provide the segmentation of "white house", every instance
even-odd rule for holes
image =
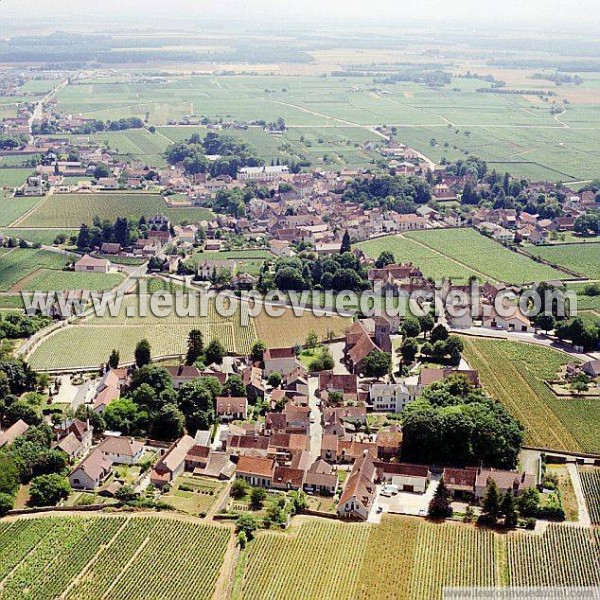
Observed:
[[[511,307],[512,309],[507,309],[508,316],[502,316],[491,306],[483,305],[482,326],[493,329],[500,329],[508,331],[523,332],[531,332],[536,331],[528,317],[524,315],[518,306]]]
[[[136,464],[140,461],[144,451],[144,445],[132,438],[117,436],[107,436],[103,442],[97,448],[110,460],[114,463],[131,465]]]
[[[106,259],[98,259],[86,254],[80,260],[76,262],[74,268],[76,272],[108,273],[110,269],[110,262]]]
[[[280,166],[248,167],[241,168],[238,172],[237,179],[245,181],[249,180],[260,181],[270,181],[275,180],[285,175],[289,174],[289,167],[285,164]]]
[[[375,496],[376,490],[375,482],[376,469],[373,460],[369,454],[366,452],[355,461],[352,469],[340,498],[337,509],[338,514],[341,518],[367,521]]]
[[[410,394],[408,389],[404,384],[398,383],[397,384],[373,383],[369,390],[371,402],[374,412],[378,412],[401,413],[407,405],[416,398]]]
[[[100,449],[96,449],[86,457],[69,475],[69,479],[71,486],[75,489],[94,490],[104,483],[110,475],[112,471],[112,462]]]
[[[277,372],[281,373],[284,376],[294,371],[300,364],[295,353],[294,348],[289,347],[287,348],[269,348],[265,351],[263,356],[265,377],[269,377],[272,373]]]

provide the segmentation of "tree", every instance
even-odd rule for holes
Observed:
[[[387,265],[394,264],[395,260],[393,253],[389,251],[382,251],[379,256],[375,264],[375,268],[381,269],[387,266]]]
[[[404,364],[411,364],[415,359],[419,348],[418,343],[415,338],[406,338],[403,342],[401,346],[400,351],[402,358]]]
[[[194,364],[202,355],[204,350],[203,335],[199,329],[192,329],[188,336],[187,348],[186,363],[189,366]]]
[[[502,498],[500,510],[504,516],[504,523],[505,527],[510,528],[515,528],[518,522],[518,517],[514,498],[509,489]]]
[[[577,395],[581,395],[589,390],[589,384],[585,381],[581,379],[577,379],[571,383],[570,387],[573,392]]]
[[[71,487],[67,478],[57,474],[49,474],[36,477],[31,481],[30,490],[30,502],[31,506],[55,506],[59,501],[67,498],[71,491]]]
[[[11,495],[3,493],[0,493],[0,517],[5,516],[9,511],[13,509],[14,505],[14,497]]]
[[[517,498],[517,506],[521,515],[524,517],[536,517],[538,513],[539,503],[540,499],[538,490],[534,488],[528,488]]]
[[[259,510],[262,508],[267,496],[266,489],[258,487],[253,487],[250,493],[250,503],[251,507],[255,510]]]
[[[539,314],[535,319],[535,325],[541,329],[547,334],[551,330],[553,330],[556,326],[556,321],[553,315],[549,314]]]
[[[249,486],[245,480],[238,478],[236,478],[233,483],[231,487],[230,494],[232,498],[239,499],[244,498],[248,493]]]
[[[452,516],[453,511],[450,504],[450,494],[442,478],[439,483],[439,484],[431,501],[428,508],[428,517],[435,519],[445,519]]]
[[[252,362],[263,362],[264,352],[266,351],[267,347],[265,342],[261,340],[257,340],[252,346],[250,355]]]
[[[107,427],[112,430],[121,432],[125,435],[132,435],[141,432],[147,420],[147,413],[141,410],[135,402],[129,398],[120,398],[111,402],[104,412],[103,415]]]
[[[240,547],[240,549],[244,550],[247,544],[248,540],[247,536],[245,532],[246,531],[240,531],[238,534],[238,543]]]
[[[216,340],[212,340],[209,344],[206,349],[205,356],[205,360],[207,365],[216,364],[222,364],[224,358],[226,353],[224,348],[220,341]]]
[[[435,325],[435,321],[433,316],[429,313],[419,317],[418,320],[421,330],[424,334],[426,338],[428,334],[433,329]]]
[[[500,494],[496,482],[492,479],[490,479],[487,485],[486,492],[483,500],[482,509],[482,513],[485,518],[485,521],[491,525],[495,525],[496,524],[501,513],[500,502]]]
[[[113,349],[110,355],[108,362],[109,367],[112,369],[117,369],[120,361],[120,354],[118,350],[114,349]]]
[[[16,462],[7,456],[0,456],[0,494],[5,494],[13,496],[17,493],[20,483],[19,470],[15,463]]]
[[[367,355],[363,361],[363,372],[366,377],[382,377],[389,374],[392,368],[392,363],[391,356],[389,353],[378,350],[373,350]]]
[[[246,397],[246,387],[243,382],[242,378],[238,375],[230,375],[226,382],[222,388],[222,394],[232,397],[237,398]]]
[[[319,341],[317,333],[315,331],[311,330],[308,334],[306,338],[305,345],[305,347],[312,350],[313,349],[318,345]]]
[[[171,441],[180,438],[184,431],[184,416],[180,410],[173,404],[166,404],[155,416],[154,414],[152,421],[151,434],[154,439],[167,441]]]
[[[421,332],[421,328],[418,320],[414,318],[406,318],[402,326],[402,335],[406,338],[416,338]]]
[[[151,348],[150,344],[147,339],[142,339],[136,346],[134,354],[136,367],[140,368],[146,365],[149,365],[151,361]]]
[[[340,250],[340,254],[345,254],[343,253],[351,252],[351,241],[350,236],[348,230],[346,230],[343,236],[343,237]]]
[[[445,341],[449,337],[449,333],[446,327],[442,324],[438,324],[432,329],[430,337],[430,341],[432,344],[439,340]]]
[[[254,516],[248,513],[244,513],[237,518],[236,525],[236,529],[237,533],[244,532],[248,540],[252,540],[254,532],[258,527],[257,522]]]
[[[281,373],[276,371],[272,373],[268,377],[267,381],[268,385],[269,385],[274,388],[279,388],[282,382],[283,378]]]

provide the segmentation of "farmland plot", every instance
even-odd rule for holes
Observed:
[[[66,263],[68,257],[52,252],[43,250],[15,248],[0,256],[0,291],[7,291],[13,286],[26,277],[41,268],[50,269],[61,272]]]
[[[131,296],[126,298],[121,311],[115,316],[92,317],[80,324],[60,329],[44,339],[29,358],[31,365],[38,369],[54,369],[74,367],[96,367],[104,363],[113,348],[118,348],[123,362],[132,362],[137,343],[143,339],[149,339],[154,357],[185,354],[190,330],[200,328],[206,341],[218,339],[229,353],[247,354],[257,337],[254,321],[250,320],[248,326],[241,323],[239,310],[232,317],[221,317],[211,304],[207,317],[179,317],[173,312],[164,318],[155,317],[149,311],[148,316],[140,316],[136,297]],[[132,315],[127,317],[128,306],[132,311]]]
[[[246,600],[271,599],[289,600],[311,598],[346,599],[353,598],[358,577],[363,564],[363,554],[370,530],[370,526],[322,521],[305,523],[290,535],[266,532],[258,534],[249,551],[242,596]]]
[[[30,210],[34,208],[41,200],[40,198],[26,197],[15,197],[11,195],[4,195],[0,194],[0,226],[7,226],[11,224],[21,217]],[[2,176],[2,170],[0,170],[0,181]],[[7,234],[10,235],[16,236],[16,234]]]
[[[600,470],[596,468],[585,467],[580,470],[580,475],[582,483],[583,489],[591,520],[594,525],[600,525]]]
[[[420,268],[425,277],[430,277],[438,281],[448,277],[452,281],[465,283],[471,277],[485,278],[482,274],[471,268],[452,259],[445,255],[402,235],[394,235],[363,242],[357,245],[370,257],[376,260],[382,251],[392,251],[396,262],[411,262]]]
[[[465,357],[472,367],[478,370],[482,383],[492,396],[502,402],[513,416],[525,426],[525,443],[532,446],[562,450],[582,451],[593,453],[600,452],[600,407],[595,400],[582,398],[558,398],[543,382],[554,378],[561,367],[569,361],[568,355],[537,345],[477,338],[463,338],[465,343]]]
[[[533,254],[542,258],[552,263],[569,269],[583,276],[593,279],[600,279],[600,245],[594,243],[573,244],[557,245],[536,247],[528,250]]]
[[[0,568],[3,584],[0,590],[0,598],[30,597],[42,600],[61,597],[84,600],[94,600],[104,598],[145,598],[156,597],[156,590],[160,588],[160,597],[168,600],[186,597],[199,598],[210,598],[214,591],[230,534],[228,529],[158,518],[95,517],[91,518],[58,517],[26,520],[0,525],[0,545],[3,559]],[[177,562],[173,563],[173,554],[177,553]],[[165,569],[169,571],[168,579],[164,575]]]
[[[211,219],[213,214],[208,210],[203,208],[168,208],[162,196],[148,193],[89,193],[87,194],[58,194],[45,198],[32,213],[28,215],[18,225],[23,227],[78,228],[82,223],[91,224],[95,216],[103,220],[107,219],[113,222],[119,216],[137,220],[142,216],[149,218],[161,211],[176,224],[186,221],[194,222]]]
[[[569,278],[566,274],[550,267],[539,264],[524,256],[511,251],[500,244],[480,234],[472,229],[440,230],[409,232],[406,236],[431,248],[459,262],[481,274],[495,281],[517,284]]]
[[[600,553],[598,549],[598,541],[592,529],[551,524],[542,536],[518,534],[510,535],[508,541],[508,563],[510,584],[514,586],[558,586],[591,587],[600,585]]]

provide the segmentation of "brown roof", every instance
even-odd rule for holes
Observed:
[[[172,378],[187,378],[192,379],[196,378],[200,376],[200,370],[195,366],[182,365],[174,367],[164,367],[168,371]]]
[[[375,473],[375,467],[372,458],[367,455],[363,455],[355,461],[350,475],[347,480],[339,502],[341,504],[345,503],[353,497],[355,497],[367,507],[369,506],[373,498],[375,491],[374,479]]]
[[[358,379],[356,375],[350,374],[334,374],[330,371],[324,371],[319,374],[319,390],[340,390],[346,393],[357,393]]]
[[[216,404],[217,414],[221,415],[237,413],[245,413],[247,410],[247,398],[243,397],[217,397]]]
[[[165,455],[160,459],[155,468],[159,470],[159,472],[164,469],[170,472],[174,471],[181,465],[190,449],[195,445],[194,439],[188,435],[184,435],[182,438],[173,444]]]
[[[194,460],[200,458],[207,458],[210,453],[210,448],[206,446],[198,445],[194,445],[189,451],[186,456],[186,460]]]
[[[269,348],[265,351],[264,356],[265,359],[295,358],[296,356],[295,351],[293,347],[285,348]]]
[[[97,448],[86,457],[73,471],[74,474],[77,471],[81,470],[94,480],[97,480],[103,472],[111,468],[113,464],[111,460],[106,457],[101,450]]]
[[[60,440],[56,447],[64,452],[70,456],[71,456],[77,453],[81,447],[82,442],[80,441],[74,433],[70,432],[67,436]]]
[[[479,469],[477,473],[475,485],[480,487],[487,486],[488,480],[494,480],[501,490],[506,489],[521,490],[536,486],[536,478],[534,474],[491,469]]]
[[[276,467],[273,476],[273,485],[296,487],[297,488],[302,486],[305,474],[303,470],[286,467]]]
[[[333,451],[337,453],[338,445],[338,436],[331,434],[323,434],[321,446],[321,450],[329,450]]]
[[[381,472],[388,475],[402,475],[416,477],[422,477],[427,478],[429,475],[429,467],[424,465],[418,465],[406,463],[397,463],[375,462],[376,469]]]
[[[115,454],[132,457],[139,453],[143,448],[143,444],[131,438],[120,436],[107,436],[103,442],[97,447],[103,452],[110,454]]]
[[[263,477],[272,477],[275,467],[275,460],[270,458],[251,457],[245,456],[240,456],[237,465],[237,472],[252,475]]]
[[[380,350],[367,334],[364,334],[350,350],[348,353],[353,365],[358,365],[363,361],[370,352]]]
[[[267,450],[269,446],[269,437],[252,434],[253,435],[233,435],[229,438],[228,445],[229,448],[252,449]]]
[[[95,267],[101,267],[105,268],[111,263],[106,259],[98,259],[86,254],[80,260],[76,262],[76,266]]]
[[[22,435],[29,429],[29,425],[20,419],[12,425],[6,430],[0,434],[0,448],[4,446],[8,446],[18,437]]]
[[[461,489],[473,490],[475,484],[477,473],[477,469],[467,469],[445,468],[443,472],[443,480],[447,487],[451,489]]]
[[[287,424],[286,415],[283,413],[270,412],[266,414],[265,423],[266,429],[280,430],[284,430]]]

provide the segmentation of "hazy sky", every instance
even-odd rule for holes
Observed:
[[[85,15],[90,22],[97,18],[121,15],[135,18],[148,22],[147,17],[155,17],[157,24],[166,17],[188,18],[263,19],[273,25],[279,20],[295,20],[303,18],[354,19],[360,20],[378,18],[389,20],[458,19],[465,21],[491,19],[513,22],[534,21],[550,21],[566,27],[579,23],[589,25],[600,24],[600,0],[349,0],[114,0],[0,0],[0,18],[16,13],[35,15],[36,20],[66,13]]]

